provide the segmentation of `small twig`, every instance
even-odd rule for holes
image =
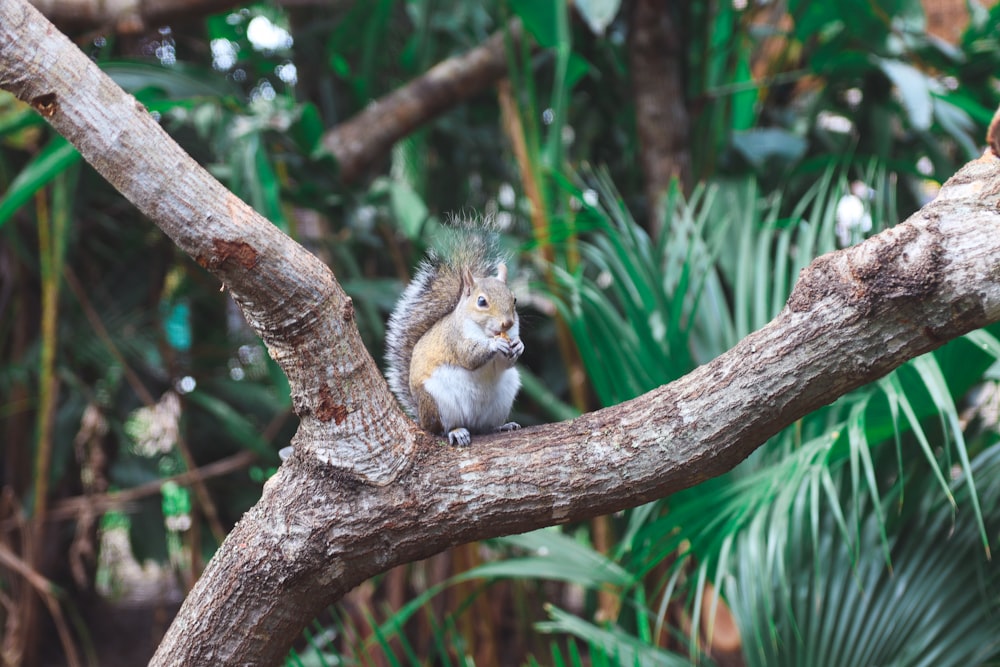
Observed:
[[[290,416],[292,413],[290,409],[286,409],[275,414],[262,432],[262,437],[265,442],[271,442],[276,437],[278,432]]]
[[[32,587],[39,591],[43,596],[51,593],[54,586],[49,580],[27,564],[17,554],[4,544],[0,542],[0,564],[22,576]]]
[[[93,511],[96,515],[112,510],[128,509],[130,504],[142,498],[160,493],[162,486],[168,482],[184,485],[200,482],[227,474],[244,468],[257,461],[257,454],[251,451],[243,451],[232,456],[198,468],[143,484],[126,490],[110,493],[76,496],[59,501],[53,505],[47,515],[49,521],[71,520],[76,518],[85,511]],[[0,524],[5,531],[12,527],[13,519],[8,519]]]
[[[86,293],[71,267],[67,266],[63,272],[68,285],[80,304],[85,316],[98,337],[123,370],[127,382],[146,407],[154,407],[156,401],[137,374],[131,367],[115,344],[108,331],[90,301]]]
[[[80,667],[82,664],[60,606],[55,591],[59,590],[52,582],[32,568],[4,544],[0,542],[0,564],[17,573],[36,590],[48,609],[54,623],[65,653],[66,660],[69,667]]]
[[[67,282],[80,304],[87,318],[95,332],[122,368],[128,383],[147,407],[155,407],[156,401],[118,349],[96,311],[91,304],[86,294],[71,268],[66,267],[65,274]],[[221,543],[227,532],[222,528],[217,508],[202,480],[194,476],[191,485],[208,521],[214,537]],[[176,444],[186,467],[191,471],[197,468],[185,439],[179,435]]]
[[[34,500],[28,533],[30,548],[23,550],[29,569],[43,566],[41,545],[45,538],[45,533],[56,409],[58,404],[59,383],[56,375],[55,362],[58,339],[60,268],[62,260],[60,235],[65,223],[65,212],[59,209],[59,202],[53,201],[54,211],[50,209],[48,188],[35,193],[35,209],[37,222],[40,270],[42,278],[41,297],[39,381],[38,404],[36,416],[36,442],[33,474]],[[19,609],[23,621],[21,637],[32,656],[38,635],[37,601],[29,590],[21,590]]]
[[[217,508],[208,491],[201,476],[193,476],[191,486],[194,491],[214,538],[220,544],[225,538],[226,532],[222,525]],[[186,440],[182,435],[178,434],[176,445],[188,471],[197,471],[197,465],[194,460]]]

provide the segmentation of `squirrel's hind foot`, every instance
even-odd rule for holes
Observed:
[[[471,445],[471,435],[469,430],[463,427],[459,427],[451,430],[447,434],[448,440],[450,445],[462,447]],[[516,422],[507,422],[496,429],[496,432],[507,432],[517,430],[521,428],[520,424]]]
[[[461,446],[459,447],[469,446],[471,442],[471,435],[468,429],[460,427],[451,430],[447,433],[449,444],[456,446]]]

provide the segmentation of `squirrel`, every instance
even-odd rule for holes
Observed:
[[[398,301],[388,321],[386,337],[386,374],[390,387],[408,413],[427,431],[446,435],[451,445],[469,446],[472,434],[516,430],[521,425],[507,420],[514,399],[520,387],[520,377],[515,365],[524,350],[514,296],[506,283],[507,269],[484,231],[465,228],[456,235],[451,245],[440,252],[430,251]]]

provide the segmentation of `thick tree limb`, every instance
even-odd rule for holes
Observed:
[[[32,4],[50,20],[61,28],[78,30],[113,29],[120,34],[136,34],[178,19],[188,19],[204,16],[239,6],[239,0],[31,0]],[[284,7],[325,6],[335,11],[345,9],[351,0],[277,0]]]
[[[520,39],[522,32],[520,22],[515,20],[492,36],[482,45],[464,54],[450,58],[436,65],[421,76],[373,103],[360,113],[327,132],[322,139],[323,147],[335,157],[339,165],[341,178],[346,182],[352,182],[359,178],[369,166],[388,153],[394,143],[438,115],[487,88],[505,75],[507,70],[504,41],[506,31],[512,39]]]
[[[52,21],[62,27],[78,29],[112,28],[119,33],[134,34],[165,23],[180,16],[201,15],[222,11],[237,4],[233,0],[32,0],[32,4]]]
[[[32,103],[107,178],[183,248],[228,286],[289,377],[300,423],[295,454],[265,486],[262,499],[232,531],[183,606],[151,664],[278,665],[301,628],[320,610],[373,574],[466,541],[592,517],[662,497],[729,470],[772,435],[814,409],[965,332],[1000,319],[1000,161],[990,156],[969,164],[944,186],[938,198],[904,223],[853,248],[821,257],[806,268],[780,316],[720,357],[679,380],[629,402],[561,423],[477,440],[471,449],[454,449],[420,432],[400,414],[357,334],[350,304],[326,267],[233,196],[182,153],[136,102],[117,88],[23,0],[0,0],[0,85]]]

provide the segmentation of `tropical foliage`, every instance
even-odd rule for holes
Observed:
[[[974,156],[996,103],[998,11],[969,3],[968,29],[953,43],[931,35],[919,2],[690,3],[667,11],[683,37],[679,57],[692,118],[689,145],[696,186],[669,188],[660,226],[648,224],[636,134],[629,47],[631,2],[382,0],[323,7],[258,3],[152,31],[140,38],[90,33],[77,38],[107,73],[139,99],[180,143],[237,194],[329,263],[354,300],[363,337],[379,359],[386,315],[411,269],[448,213],[475,210],[494,216],[519,264],[517,290],[526,328],[525,393],[517,408],[523,424],[550,421],[639,395],[715,357],[780,312],[799,270],[813,258],[894,224],[918,206],[962,161]],[[521,664],[974,665],[998,660],[997,570],[990,558],[1000,523],[998,330],[971,333],[802,419],[730,473],[666,499],[595,522],[473,544],[381,576],[353,593],[306,632],[287,664]],[[54,582],[44,594],[67,663],[101,662],[100,629],[72,621],[106,600],[140,600],[154,581],[161,600],[182,596],[234,521],[253,503],[295,429],[286,380],[220,288],[117,196],[34,111],[0,95],[0,420],[4,441],[0,547]],[[446,57],[474,47],[513,18],[521,19],[531,39],[506,41],[509,83],[478,95],[397,143],[361,183],[345,184],[322,142],[324,133]],[[13,570],[0,574],[6,647],[33,590]]]

